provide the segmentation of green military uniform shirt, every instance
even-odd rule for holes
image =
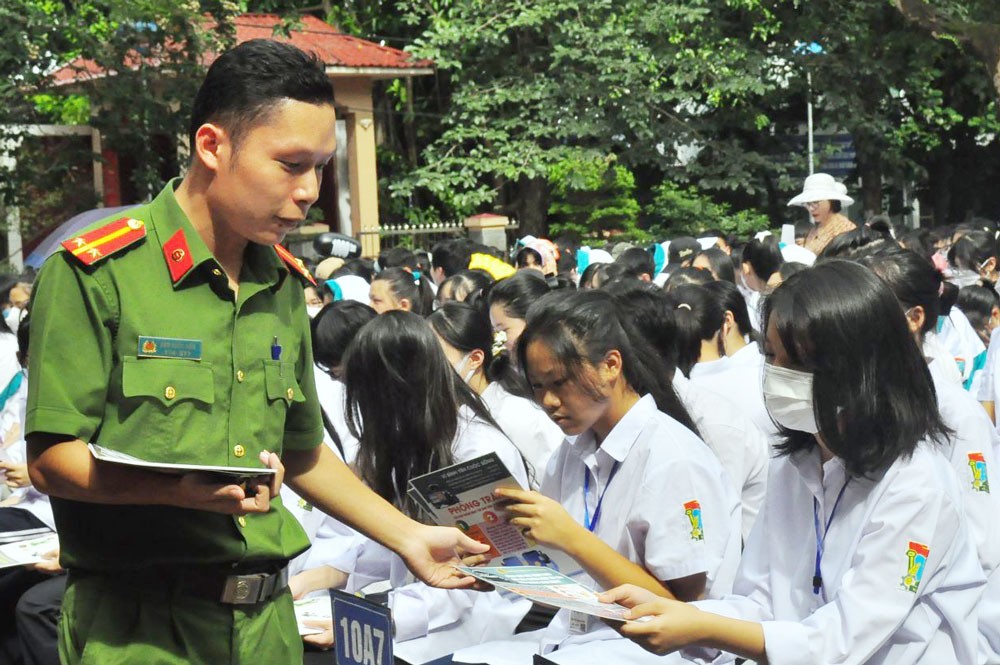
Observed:
[[[149,204],[126,213],[133,220],[123,233],[145,228],[146,237],[113,252],[116,243],[88,250],[92,266],[65,249],[50,258],[40,272],[33,299],[26,431],[62,434],[153,461],[214,465],[260,467],[259,452],[314,448],[322,442],[322,423],[314,385],[308,321],[301,285],[273,248],[251,243],[247,246],[237,299],[227,283],[227,277],[174,199],[175,180]],[[309,546],[304,531],[275,497],[268,513],[238,517],[172,507],[103,505],[52,498],[65,567],[107,572],[158,565],[238,563],[292,558]]]

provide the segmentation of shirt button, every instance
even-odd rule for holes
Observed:
[[[236,375],[237,381],[242,383],[243,382],[245,378],[245,373],[241,370],[237,370]]]
[[[288,400],[292,400],[294,397],[294,391],[292,388],[288,388],[286,394]]]
[[[245,455],[246,451],[244,446],[240,444],[236,444],[234,447],[234,455],[239,458],[243,457]]]
[[[238,523],[240,527],[245,527],[247,523],[247,519],[243,516],[239,516],[237,520]]]
[[[164,397],[168,400],[173,400],[176,396],[176,389],[172,386],[167,386],[164,391]]]

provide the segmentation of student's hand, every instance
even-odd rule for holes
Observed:
[[[418,579],[431,586],[442,588],[471,588],[475,586],[475,578],[463,575],[453,566],[462,565],[462,556],[483,553],[489,550],[489,545],[477,541],[469,537],[456,528],[450,527],[434,527],[414,523],[414,531],[412,537],[407,537],[397,552],[409,569]]]
[[[246,487],[234,484],[221,485],[211,474],[197,473],[189,473],[182,476],[179,481],[179,493],[176,504],[181,507],[225,514],[240,515],[251,513],[267,513],[270,509],[270,500],[280,489],[284,475],[284,468],[276,454],[265,451],[260,454],[261,463],[277,471],[272,478],[258,478],[247,481]]]
[[[320,566],[302,571],[289,579],[289,586],[293,599],[297,600],[314,591],[329,589],[333,588],[338,589],[343,587],[347,582],[348,574],[330,566]]]
[[[0,470],[4,475],[6,485],[13,489],[23,488],[31,485],[30,479],[28,473],[27,464],[23,464],[7,461],[0,461]]]
[[[302,622],[305,626],[322,629],[321,633],[302,636],[303,642],[324,650],[328,650],[334,646],[334,637],[332,620],[315,619],[307,619]]]
[[[600,594],[600,602],[617,603],[630,608],[629,619],[646,618],[641,621],[619,622],[607,622],[623,636],[635,642],[650,652],[661,655],[673,652],[698,642],[704,631],[706,615],[695,607],[682,602],[667,599],[634,585],[624,585]]]
[[[57,575],[66,571],[59,565],[59,548],[43,554],[44,560],[27,566],[27,568],[51,575]]]
[[[523,534],[544,545],[562,549],[583,529],[566,511],[560,503],[538,492],[508,488],[497,488],[494,493],[499,497],[509,502],[505,507],[512,517],[509,523],[520,528]]]

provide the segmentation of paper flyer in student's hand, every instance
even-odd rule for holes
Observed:
[[[318,634],[323,632],[322,628],[306,624],[306,622],[328,622],[332,628],[332,605],[329,595],[325,594],[294,601],[294,609],[300,636]]]
[[[140,459],[128,454],[91,443],[87,445],[94,458],[101,461],[139,467],[151,471],[176,475],[194,472],[210,473],[224,477],[227,481],[236,482],[266,476],[274,475],[277,470],[266,467],[236,467],[177,463],[155,462]]]
[[[620,605],[599,602],[597,593],[572,579],[547,567],[527,566],[474,567],[458,566],[458,570],[494,586],[520,595],[536,603],[611,620],[626,621],[627,608]]]
[[[570,575],[578,575],[583,571],[572,558],[559,550],[545,549],[510,523],[508,513],[493,492],[498,486],[522,489],[496,453],[490,453],[410,480],[409,494],[416,503],[424,508],[437,525],[456,526],[473,539],[492,546],[485,556],[489,558],[488,566],[522,566],[545,567]]]
[[[45,555],[59,549],[58,535],[54,532],[49,532],[45,534],[5,544],[0,546],[0,568],[5,568],[36,563],[45,560]]]

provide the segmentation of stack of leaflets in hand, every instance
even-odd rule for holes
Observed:
[[[59,549],[58,537],[56,533],[46,529],[44,534],[0,545],[0,569],[37,563],[46,559],[46,555]]]
[[[137,467],[156,472],[178,475],[194,472],[199,472],[213,474],[225,482],[232,482],[236,483],[255,478],[274,475],[277,470],[265,467],[239,467],[160,462],[154,462],[141,459],[125,453],[91,443],[87,445],[94,458],[101,461]]]
[[[492,547],[485,555],[489,560],[488,566],[521,566],[544,567],[570,575],[581,574],[581,567],[570,557],[559,550],[546,550],[516,527],[510,524],[502,503],[493,494],[494,488],[503,487],[523,489],[495,453],[490,453],[410,480],[408,494],[430,517],[436,524],[443,526],[455,526],[472,538]]]
[[[459,566],[458,570],[503,590],[515,593],[539,604],[594,616],[607,620],[626,621],[627,608],[620,605],[599,602],[597,593],[566,576],[549,568],[528,566],[500,567],[473,567]]]

